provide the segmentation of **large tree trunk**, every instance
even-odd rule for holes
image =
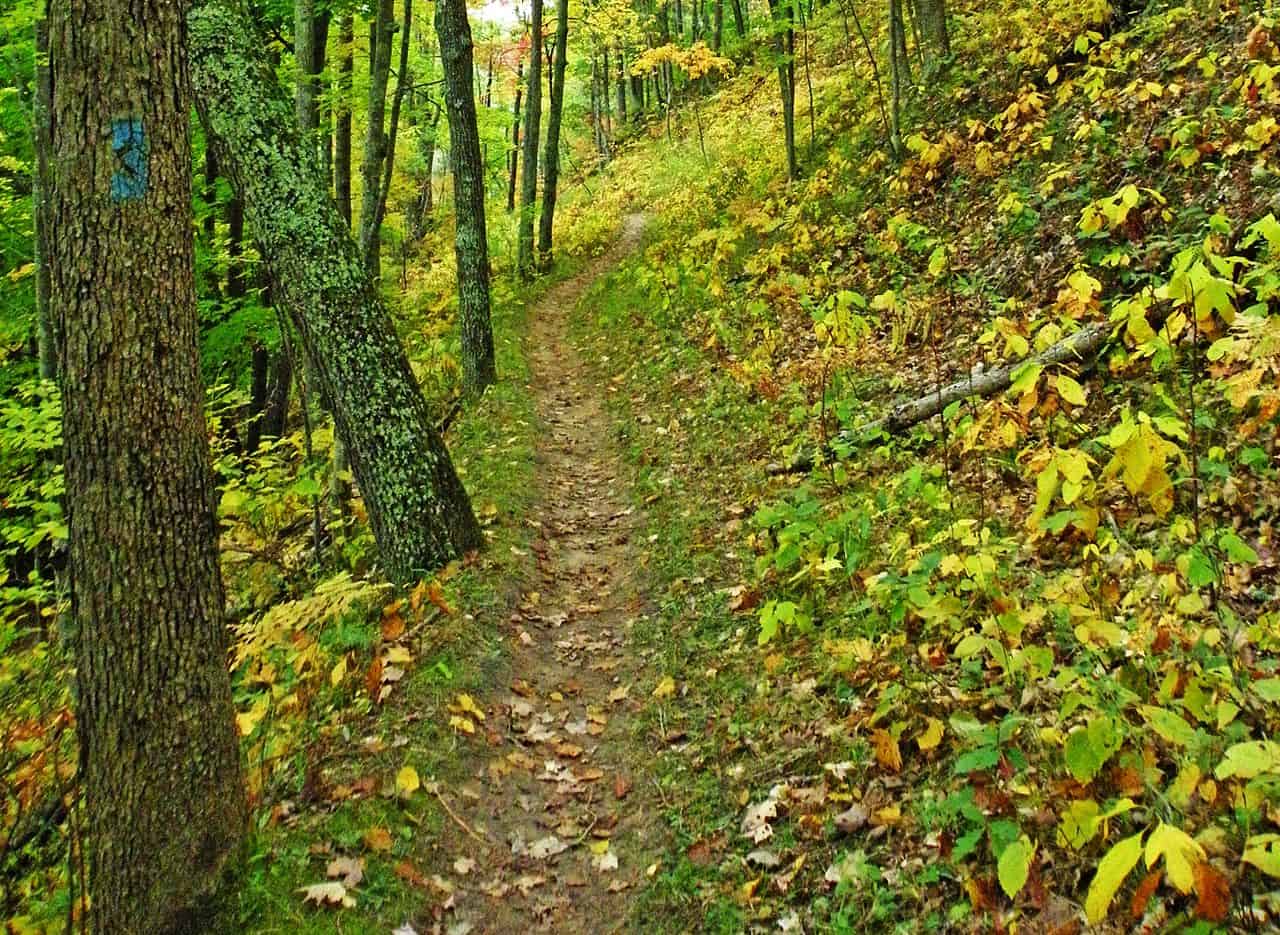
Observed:
[[[43,18],[37,22],[37,57],[33,115],[36,164],[33,179],[32,193],[36,274],[37,340],[40,376],[44,379],[56,379],[58,374],[57,341],[51,304],[51,272],[49,263],[52,231],[49,219],[51,197],[52,105],[52,79],[48,59],[48,20]]]
[[[534,223],[537,197],[538,147],[540,132],[541,106],[542,26],[543,0],[531,0],[530,63],[527,84],[525,126],[519,224],[517,242],[517,268],[522,278],[529,279],[536,273],[536,261],[534,253]]]
[[[378,0],[375,18],[370,25],[370,83],[368,97],[367,126],[361,169],[362,191],[360,222],[360,245],[365,263],[376,281],[380,278],[380,245],[379,210],[382,170],[387,151],[387,140],[385,124],[386,100],[395,27],[393,0]]]
[[[248,819],[228,672],[213,486],[200,372],[193,260],[192,172],[182,4],[173,0],[68,0],[50,7],[50,42],[53,73],[52,304],[59,321],[64,445],[74,625],[76,715],[81,782],[87,808],[90,926],[95,933],[224,932],[234,926],[228,882],[237,863]]]
[[[477,395],[496,380],[493,338],[490,319],[489,268],[485,220],[485,180],[480,148],[476,109],[470,78],[473,67],[473,45],[465,0],[436,0],[436,26],[445,81],[445,92],[450,134],[455,200],[455,240],[459,301],[459,317],[464,383],[467,392]]]
[[[521,146],[520,128],[521,100],[523,89],[523,59],[518,58],[517,62],[516,85],[513,108],[512,139],[512,145],[509,160],[509,172],[507,202],[507,212],[511,213],[515,207],[515,202],[519,157]]]
[[[483,543],[483,537],[382,301],[380,291],[325,188],[313,152],[304,146],[292,124],[290,107],[261,56],[251,22],[224,0],[198,3],[187,17],[192,79],[200,109],[218,147],[219,161],[243,199],[247,218],[271,273],[275,301],[289,313],[333,410],[338,435],[345,441],[387,574],[392,580],[407,581]]]
[[[538,249],[540,265],[544,268],[550,267],[553,256],[554,215],[558,192],[560,132],[562,119],[567,58],[568,20],[568,0],[557,0],[557,17],[547,131],[544,149],[543,182],[543,200],[539,225]]]
[[[339,33],[340,54],[338,75],[336,83],[334,165],[334,190],[339,210],[349,229],[352,225],[351,161],[352,157],[352,95],[354,24],[352,14],[346,13],[340,22]]]

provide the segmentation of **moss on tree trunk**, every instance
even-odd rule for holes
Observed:
[[[374,282],[333,201],[328,197],[313,147],[304,146],[293,121],[292,108],[262,56],[250,22],[228,4],[216,1],[195,4],[188,17],[191,73],[199,107],[218,147],[219,161],[244,201],[246,218],[271,274],[274,300],[288,312],[320,380],[362,494],[387,575],[405,582],[483,543],[480,530]]]

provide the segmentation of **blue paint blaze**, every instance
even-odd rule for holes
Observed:
[[[129,117],[114,120],[112,124],[112,147],[118,166],[111,179],[111,199],[117,203],[143,198],[148,188],[148,150],[141,118]]]

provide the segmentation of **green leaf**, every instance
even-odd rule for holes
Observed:
[[[1058,394],[1067,402],[1076,406],[1084,406],[1087,402],[1085,393],[1081,385],[1075,379],[1060,373],[1055,381]]]
[[[1034,363],[1028,363],[1018,368],[1009,389],[1009,394],[1021,396],[1031,392],[1035,387],[1043,370],[1043,365]]]
[[[1272,877],[1280,877],[1280,847],[1280,835],[1274,834],[1263,834],[1251,837],[1246,842],[1245,849],[1241,859],[1245,863],[1249,864]]]
[[[1219,536],[1219,544],[1224,550],[1228,559],[1233,563],[1256,564],[1258,560],[1258,556],[1255,550],[1245,543],[1239,536],[1232,532],[1226,531]]]
[[[1273,702],[1280,701],[1280,678],[1273,678],[1257,680],[1252,683],[1252,689],[1259,697],[1268,702]]]
[[[1138,833],[1119,842],[1102,858],[1088,892],[1085,903],[1087,917],[1090,924],[1096,925],[1103,920],[1117,891],[1141,857],[1143,832]]]
[[[999,857],[997,869],[1000,884],[1007,896],[1012,899],[1021,891],[1027,880],[1032,860],[1035,853],[1035,846],[1026,835],[1022,836],[1007,846]]]
[[[1236,744],[1228,748],[1222,760],[1215,769],[1215,776],[1220,780],[1235,777],[1251,779],[1263,773],[1274,771],[1280,763],[1280,744],[1268,741],[1251,741]]]
[[[1168,709],[1147,705],[1141,707],[1141,712],[1152,729],[1165,740],[1183,747],[1191,746],[1196,740],[1196,732],[1180,715]]]

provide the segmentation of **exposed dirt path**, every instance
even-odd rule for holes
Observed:
[[[534,310],[528,346],[533,372],[533,389],[543,430],[538,459],[541,499],[534,545],[539,579],[510,620],[510,682],[485,699],[488,748],[477,752],[468,784],[441,793],[451,811],[439,845],[449,880],[456,886],[450,911],[441,919],[440,930],[452,933],[603,933],[625,928],[629,901],[657,848],[656,815],[634,766],[641,758],[630,747],[632,709],[643,695],[637,661],[626,656],[627,629],[645,605],[630,572],[636,567],[631,514],[600,391],[568,337],[568,315],[589,285],[635,247],[644,226],[642,217],[628,217],[620,241],[576,276],[554,287]]]

